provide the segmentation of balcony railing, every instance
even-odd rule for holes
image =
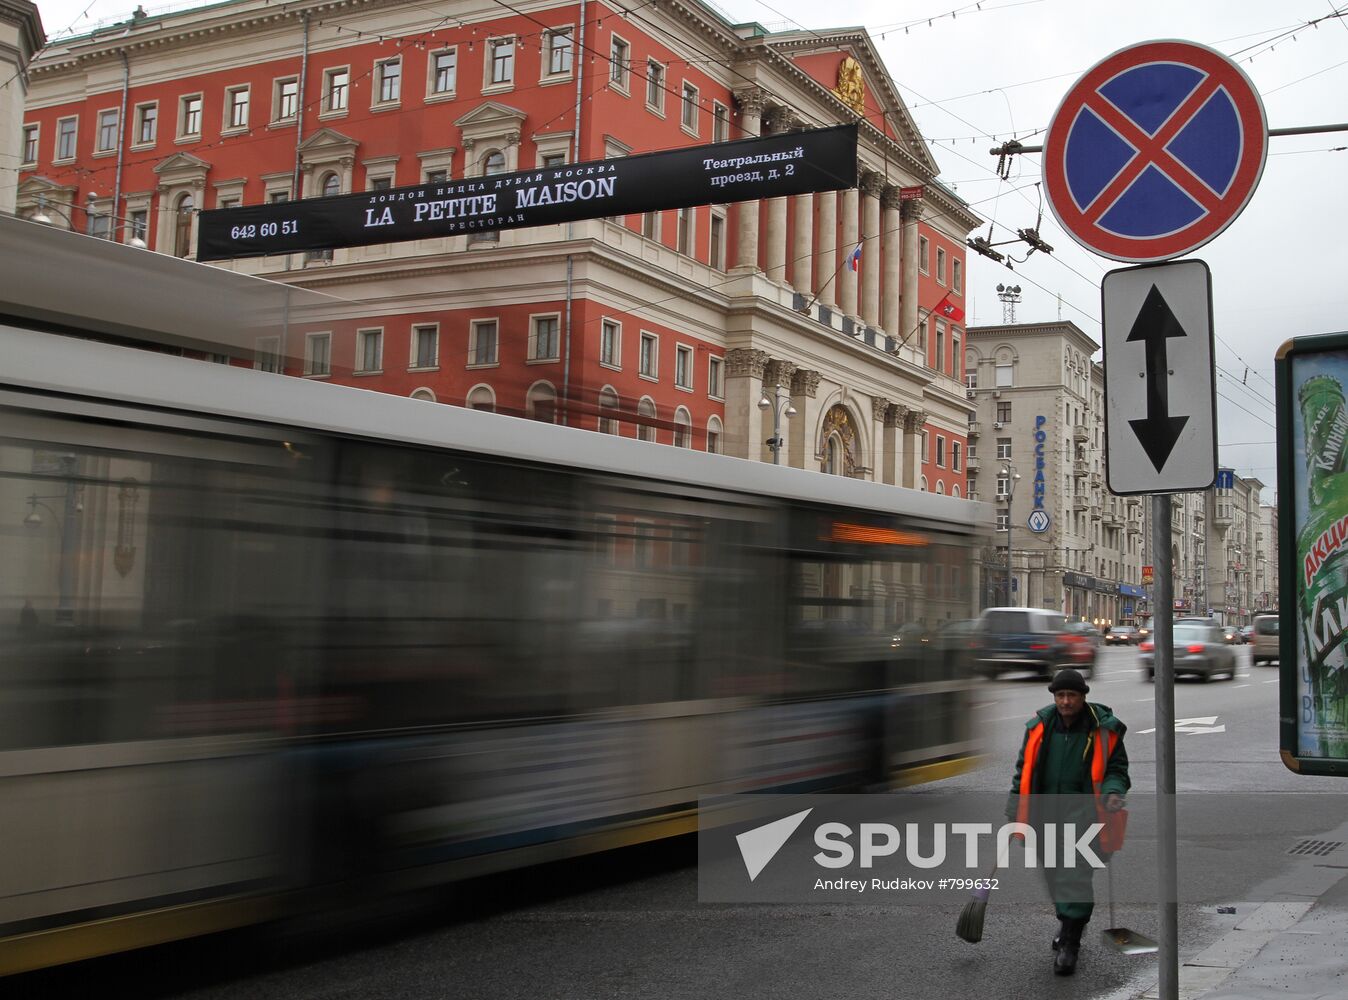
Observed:
[[[1089,428],[1084,425],[1073,425],[1073,438],[1074,442],[1089,442],[1090,438]]]
[[[982,430],[981,423],[977,421],[970,421],[968,425],[968,436],[971,438],[979,436]]]

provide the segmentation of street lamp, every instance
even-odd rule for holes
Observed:
[[[1006,570],[1006,590],[1008,606],[1017,606],[1012,597],[1012,506],[1014,495],[1015,484],[1020,479],[1020,475],[1013,464],[1008,462],[1001,470],[1001,475],[1004,479],[1006,484],[1007,509]]]
[[[25,499],[30,509],[22,522],[30,529],[40,528],[44,522],[42,516],[38,511],[39,507],[47,511],[60,528],[59,593],[54,622],[59,625],[72,625],[74,621],[73,599],[76,517],[84,510],[75,480],[77,460],[75,455],[62,455],[60,459],[62,474],[65,479],[65,492],[60,495],[31,495]],[[45,501],[63,500],[63,515],[59,515]]]
[[[780,452],[783,442],[781,436],[781,418],[783,414],[788,418],[797,416],[797,410],[791,405],[789,395],[783,395],[783,387],[780,383],[774,386],[773,398],[769,398],[766,391],[758,403],[758,408],[762,411],[772,410],[773,416],[773,435],[766,442],[773,454],[773,464],[780,464]]]
[[[37,210],[29,217],[33,222],[50,226],[55,224],[46,211],[50,210],[62,215],[74,229],[76,224],[67,211],[53,205],[48,205],[45,196],[39,194]],[[131,229],[131,236],[124,241],[126,245],[141,249],[147,249],[147,243],[138,231],[136,222],[109,214],[109,221],[123,224]],[[98,196],[93,192],[89,192],[86,197],[86,204],[78,207],[91,218],[101,215],[93,208]],[[107,235],[101,238],[112,240],[114,227],[110,225]]]

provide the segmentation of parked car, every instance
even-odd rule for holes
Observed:
[[[1047,609],[1021,608],[989,608],[980,617],[977,669],[981,674],[994,679],[1003,672],[1032,671],[1047,680],[1060,668],[1071,667],[1089,675],[1093,669],[1096,657],[1096,640],[1087,634],[1069,627],[1064,615]]]
[[[1136,645],[1140,640],[1139,631],[1136,627],[1127,625],[1110,626],[1105,632],[1104,639],[1105,645]]]
[[[1280,617],[1274,614],[1256,616],[1253,621],[1252,630],[1253,651],[1252,656],[1254,664],[1279,661],[1280,657]]]
[[[1225,637],[1226,629],[1211,619],[1180,619],[1174,623],[1172,636],[1173,666],[1175,676],[1196,675],[1209,682],[1215,675],[1224,675],[1229,681],[1235,678],[1237,667],[1237,654]],[[1149,681],[1154,681],[1154,641],[1150,638],[1140,644],[1141,664]]]

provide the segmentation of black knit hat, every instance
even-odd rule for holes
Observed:
[[[1073,669],[1067,668],[1058,671],[1047,688],[1052,693],[1065,690],[1076,691],[1085,694],[1089,693],[1089,687],[1080,673]]]

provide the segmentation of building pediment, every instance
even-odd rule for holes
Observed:
[[[521,129],[527,115],[525,111],[494,101],[486,101],[456,120],[455,125],[462,130],[483,130],[487,129],[517,131]]]
[[[188,153],[180,152],[171,155],[154,166],[153,170],[159,176],[161,188],[183,185],[190,185],[199,190],[204,188],[205,178],[211,167],[209,163]]]
[[[354,156],[359,145],[358,141],[330,128],[324,128],[317,131],[300,143],[299,150],[306,162],[318,156]]]
[[[18,184],[18,197],[20,201],[29,200],[35,201],[38,197],[43,196],[50,198],[55,197],[67,200],[73,196],[76,190],[73,186],[63,185],[39,175],[31,175]]]

